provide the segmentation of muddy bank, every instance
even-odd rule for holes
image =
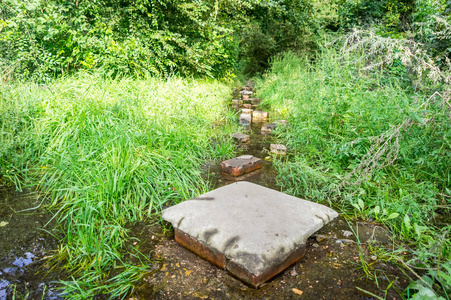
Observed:
[[[367,244],[357,244],[352,230],[343,219],[337,219],[319,231],[316,236],[310,238],[307,243],[305,257],[271,280],[258,289],[251,288],[230,275],[227,271],[218,268],[177,244],[168,232],[165,236],[160,226],[141,228],[141,243],[148,249],[152,248],[153,272],[149,273],[137,287],[131,298],[138,299],[302,299],[377,299],[358,289],[362,289],[386,299],[401,299],[400,293],[407,287],[410,279],[395,267],[379,259],[369,252]],[[374,225],[360,223],[359,229],[361,236],[374,239]],[[367,272],[376,278],[367,278],[361,260],[367,263]],[[387,241],[381,238],[381,246],[388,246]],[[386,288],[391,284],[391,288]]]
[[[56,233],[53,229],[56,225],[56,221],[50,221],[54,215],[42,208],[36,208],[41,204],[42,200],[37,193],[30,190],[18,192],[11,188],[1,187],[0,192],[0,299],[62,299],[55,288],[59,279],[63,278],[61,273],[53,271],[49,272],[51,267],[46,260],[55,255],[59,244]]]

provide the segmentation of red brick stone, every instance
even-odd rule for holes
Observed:
[[[175,240],[184,247],[191,251],[195,253],[204,259],[219,267],[224,269],[226,265],[226,258],[224,254],[207,246],[203,244],[199,241],[180,230],[174,227],[175,235]]]
[[[262,167],[261,159],[254,157],[251,155],[245,155],[228,160],[222,162],[221,167],[221,172],[235,176],[239,176],[256,170]]]

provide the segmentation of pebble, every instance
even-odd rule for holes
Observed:
[[[376,261],[378,257],[375,255],[373,255],[369,258],[371,258],[371,260]]]

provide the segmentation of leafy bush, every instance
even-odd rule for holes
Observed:
[[[246,64],[253,71],[260,71],[272,55],[283,50],[303,46],[302,35],[308,34],[309,6],[307,1],[290,0],[278,1],[256,1],[244,2],[236,0],[218,1],[207,0],[199,1],[161,1],[157,0],[129,1],[104,0],[100,1],[44,1],[40,0],[20,1],[8,0],[0,3],[0,16],[2,20],[0,26],[0,67],[12,77],[35,78],[45,81],[58,75],[70,73],[74,70],[100,68],[109,75],[128,74],[138,75],[147,74],[168,76],[172,74],[230,77],[240,56],[245,63],[247,58],[257,61],[257,66]]]

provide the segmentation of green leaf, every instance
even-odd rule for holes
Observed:
[[[393,213],[389,215],[387,219],[388,220],[396,218],[399,216],[399,213]]]

